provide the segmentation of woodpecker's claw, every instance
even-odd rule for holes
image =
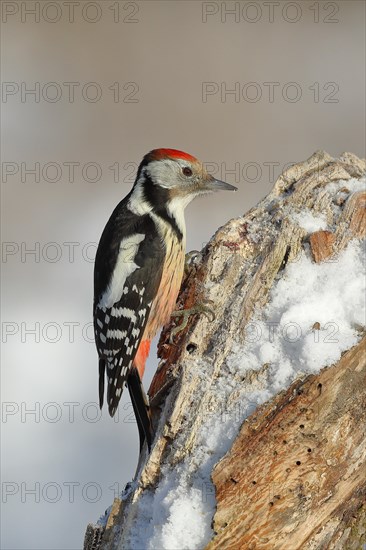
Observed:
[[[169,339],[169,343],[173,345],[174,336],[186,328],[190,316],[198,314],[204,314],[210,322],[213,322],[216,317],[214,312],[212,308],[207,305],[208,303],[213,304],[214,302],[210,300],[206,300],[205,302],[201,302],[190,308],[185,310],[178,310],[173,312],[171,316],[175,318],[183,317],[181,324],[173,328],[171,331]]]

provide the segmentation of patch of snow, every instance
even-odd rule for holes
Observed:
[[[154,492],[145,491],[138,502],[138,513],[127,535],[126,548],[153,550],[202,550],[212,537],[211,523],[215,512],[215,497],[210,475],[213,467],[229,450],[243,422],[257,407],[288,386],[298,377],[307,373],[315,373],[338,360],[343,352],[357,343],[360,338],[359,328],[366,326],[364,297],[366,280],[363,242],[353,241],[334,261],[315,264],[304,254],[295,262],[288,264],[282,277],[273,287],[269,301],[261,316],[257,314],[248,325],[245,343],[235,344],[218,378],[209,381],[206,364],[201,359],[199,366],[203,384],[210,384],[216,399],[213,407],[206,411],[206,419],[200,429],[193,453],[173,468],[166,464],[162,466],[160,482]],[[251,371],[257,371],[258,376],[242,378]],[[179,446],[179,436],[175,443]]]
[[[318,214],[315,216],[310,210],[306,209],[304,211],[292,214],[292,218],[298,225],[309,233],[311,233],[320,230],[325,230],[327,227],[327,222],[325,214]]]
[[[332,364],[340,358],[342,352],[356,344],[359,338],[358,331],[359,327],[365,326],[365,283],[364,250],[361,242],[352,242],[340,255],[331,262],[315,264],[304,254],[300,256],[298,261],[288,264],[285,274],[272,289],[270,300],[263,313],[262,319],[258,318],[249,323],[247,333],[247,342],[229,358],[227,362],[231,372],[243,374],[249,368],[253,370],[259,369],[264,363],[269,363],[271,379],[271,390],[279,391],[289,385],[299,373],[319,372],[322,367]]]
[[[331,195],[335,194],[343,189],[347,189],[349,193],[353,193],[361,191],[366,191],[366,175],[358,179],[354,178],[347,180],[340,180],[327,184],[326,189]]]

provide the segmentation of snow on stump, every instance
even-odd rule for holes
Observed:
[[[336,160],[321,150],[304,162],[290,167],[279,177],[270,194],[244,216],[228,222],[192,260],[191,269],[183,283],[178,304],[186,309],[198,300],[212,300],[216,318],[212,323],[204,316],[195,317],[170,345],[169,335],[174,323],[163,331],[159,345],[160,364],[149,391],[156,431],[152,452],[140,465],[139,475],[124,494],[114,502],[112,514],[103,520],[106,527],[88,525],[90,541],[94,529],[101,541],[92,547],[85,542],[84,550],[197,549],[342,549],[359,550],[365,540],[365,477],[366,447],[363,429],[366,423],[364,271],[365,205],[366,162],[347,152]]]

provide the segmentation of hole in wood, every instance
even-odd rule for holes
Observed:
[[[191,354],[197,349],[197,345],[193,343],[189,343],[186,348],[187,352]]]

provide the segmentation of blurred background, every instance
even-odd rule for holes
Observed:
[[[1,422],[2,496],[1,548],[8,550],[80,550],[87,521],[96,521],[133,476],[138,457],[138,436],[126,391],[116,420],[97,410],[97,357],[92,334],[92,274],[96,243],[113,208],[133,185],[135,171],[143,155],[154,147],[180,148],[202,159],[214,175],[238,186],[237,194],[221,194],[198,200],[187,209],[188,249],[200,249],[220,225],[248,210],[270,191],[277,176],[287,165],[306,159],[319,148],[335,156],[346,150],[363,157],[365,147],[364,110],[365,86],[365,3],[360,1],[235,2],[165,1],[5,1],[1,2],[2,142],[2,365],[1,372],[2,416]],[[148,386],[157,364],[156,351],[153,347],[144,383]]]

